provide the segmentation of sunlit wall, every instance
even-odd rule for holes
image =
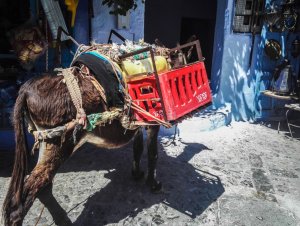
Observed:
[[[292,62],[295,73],[298,73],[299,67],[299,57],[295,59],[284,53],[286,48],[290,49],[291,43],[299,34],[290,34],[287,40],[287,32],[279,33],[269,32],[265,24],[260,34],[255,35],[252,55],[250,56],[252,45],[252,33],[233,33],[232,28],[232,24],[234,12],[234,0],[218,0],[218,6],[216,32],[216,36],[214,50],[214,57],[212,79],[212,88],[214,95],[214,106],[217,108],[230,103],[233,119],[238,120],[243,120],[266,119],[271,117],[275,114],[282,114],[275,111],[283,106],[284,102],[272,99],[261,94],[262,91],[268,88],[274,69],[281,61],[275,61],[270,60],[264,53],[264,48],[266,40],[270,38],[274,38],[282,43],[283,55],[281,60],[287,55]],[[266,0],[266,6],[270,7],[270,0]]]
[[[99,43],[107,43],[110,31],[113,29],[115,30],[127,39],[131,40],[136,41],[144,37],[144,13],[145,7],[142,1],[137,1],[138,5],[136,9],[130,11],[129,22],[129,27],[122,29],[118,29],[118,16],[112,15],[109,13],[110,9],[106,5],[102,5],[102,1],[98,0],[94,0],[93,3],[94,13],[94,17],[92,20],[92,39]],[[121,41],[116,39],[113,41]]]

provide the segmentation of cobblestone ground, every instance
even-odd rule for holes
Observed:
[[[157,176],[163,183],[163,191],[158,194],[151,194],[144,181],[136,182],[131,179],[131,145],[119,150],[108,150],[98,149],[90,145],[85,145],[65,163],[56,176],[54,182],[54,194],[60,204],[67,213],[74,225],[94,226],[99,225],[219,225],[223,226],[234,225],[268,225],[273,226],[300,225],[300,141],[286,137],[284,132],[278,132],[264,125],[244,123],[234,123],[230,126],[221,128],[208,132],[200,132],[191,136],[183,134],[172,143],[171,136],[161,136],[159,140],[159,156]],[[39,201],[35,201],[24,221],[24,225],[35,225],[43,206]],[[0,181],[0,206],[2,204],[9,180],[2,170]],[[52,218],[47,209],[45,209],[37,225],[53,225]],[[146,169],[146,153],[143,155],[143,168]]]

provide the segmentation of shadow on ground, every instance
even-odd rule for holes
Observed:
[[[176,217],[176,210],[190,218],[194,218],[198,216],[210,206],[224,191],[221,181],[218,177],[209,173],[199,170],[187,162],[196,154],[208,148],[203,145],[195,143],[189,143],[179,157],[170,157],[163,151],[163,147],[160,146],[158,166],[157,172],[158,178],[163,184],[163,191],[158,194],[152,194],[143,181],[137,182],[132,180],[130,175],[132,158],[131,147],[130,145],[122,149],[112,150],[97,149],[88,143],[78,151],[60,170],[61,173],[70,172],[95,171],[105,171],[104,177],[110,180],[108,184],[100,190],[87,198],[84,204],[77,203],[84,206],[83,211],[79,212],[73,225],[102,225],[112,223],[117,223],[122,220],[138,216],[136,221],[143,220],[140,216],[144,210],[150,208],[154,215],[152,221],[158,224],[163,223],[166,219],[162,217],[159,213],[168,212],[169,216],[169,220]],[[147,165],[145,154],[142,159],[142,165],[145,170]],[[160,204],[153,208],[154,204]],[[76,207],[72,211],[76,213]]]
[[[163,184],[163,188],[162,192],[155,194],[151,193],[144,180],[137,182],[131,178],[132,148],[132,143],[123,148],[114,150],[99,149],[90,144],[85,144],[60,168],[59,173],[65,173],[74,172],[78,173],[77,182],[88,189],[92,186],[80,173],[94,171],[101,172],[105,179],[100,179],[96,182],[102,184],[102,189],[94,193],[86,198],[85,202],[79,202],[73,201],[72,211],[68,210],[68,215],[72,220],[76,219],[73,225],[103,225],[123,221],[129,218],[139,222],[144,220],[142,216],[144,210],[153,212],[151,221],[160,224],[166,221],[171,222],[173,219],[176,224],[176,219],[180,213],[189,218],[194,218],[201,215],[204,211],[222,195],[224,188],[219,177],[198,169],[188,162],[195,154],[199,154],[204,150],[209,150],[209,148],[199,143],[184,143],[185,147],[177,157],[172,157],[166,154],[162,145],[159,146],[159,157],[157,171],[158,178]],[[9,166],[0,170],[0,177],[6,177],[10,176],[12,167],[10,163]],[[68,191],[69,187],[75,186],[71,189],[76,189],[74,180],[74,184],[68,185],[66,190],[59,191],[59,196],[67,196],[70,195]],[[147,167],[147,154],[145,150],[142,159],[141,167],[145,172]],[[32,164],[37,160],[36,156],[31,159]],[[76,209],[83,204],[83,210]],[[176,143],[172,143],[173,147],[176,148]],[[64,200],[60,197],[56,197],[60,200]],[[58,202],[62,205],[62,201]]]

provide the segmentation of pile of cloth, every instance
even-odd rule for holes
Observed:
[[[127,40],[122,44],[118,44],[114,43],[110,44],[102,44],[92,43],[91,46],[80,46],[77,51],[74,58],[75,59],[82,53],[92,52],[95,54],[99,54],[104,57],[113,62],[116,67],[121,73],[125,82],[140,79],[149,74],[153,73],[154,69],[152,60],[150,56],[150,52],[144,52],[127,58],[123,60],[120,59],[120,56],[138,50],[148,47],[152,47],[156,68],[158,73],[162,73],[167,71],[171,68],[169,55],[170,51],[168,48],[162,47],[152,44],[147,43],[141,40],[137,43]]]
[[[148,47],[152,47],[155,56],[162,56],[168,59],[169,55],[169,49],[164,47],[162,47],[152,44],[147,43],[142,40],[138,42],[134,42],[129,40],[127,40],[122,44],[118,44],[114,43],[110,44],[102,44],[92,43],[92,47],[96,48],[98,52],[108,57],[112,60],[118,63],[120,63],[120,59],[119,57],[124,54],[133,52],[134,51]],[[145,52],[134,56],[128,59],[135,60],[141,60],[150,57],[149,53]]]

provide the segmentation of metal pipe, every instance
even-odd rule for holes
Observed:
[[[41,3],[47,18],[50,28],[53,38],[56,38],[57,36],[59,26],[60,27],[67,31],[67,27],[65,23],[63,15],[59,5],[59,3],[58,1],[48,0],[41,0]],[[61,38],[61,41],[64,41],[69,39],[69,37],[63,34]]]

